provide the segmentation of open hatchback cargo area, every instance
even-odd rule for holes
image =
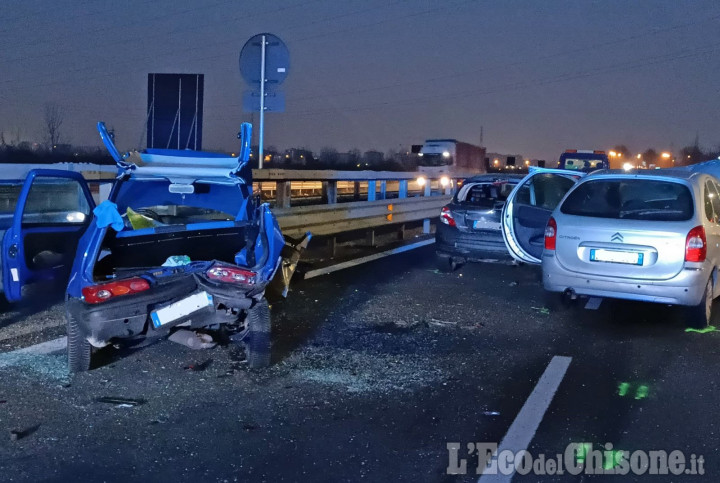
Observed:
[[[248,164],[251,126],[242,124],[240,156],[183,150],[158,150],[120,155],[103,123],[98,123],[99,134],[119,168],[108,199],[96,206],[85,181],[78,173],[52,170],[35,170],[29,175],[21,191],[12,223],[3,239],[3,288],[9,301],[21,299],[24,285],[45,279],[62,278],[68,280],[66,298],[69,369],[74,372],[90,369],[94,350],[112,344],[137,344],[147,339],[166,337],[179,328],[209,333],[222,332],[224,338],[244,344],[249,367],[266,367],[270,362],[270,314],[265,292],[271,286],[284,296],[300,250],[307,246],[310,236],[287,245],[268,204],[260,204],[252,192],[252,172]],[[33,196],[46,197],[54,192],[54,209],[37,209]]]

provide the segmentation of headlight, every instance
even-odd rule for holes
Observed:
[[[446,158],[450,157],[450,153],[448,151],[444,151],[442,154],[443,157]]]

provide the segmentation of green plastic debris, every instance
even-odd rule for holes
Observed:
[[[591,443],[579,443],[577,448],[576,457],[576,463],[579,465],[585,462],[587,455],[592,447]]]
[[[610,470],[620,465],[623,460],[623,450],[607,450],[602,453],[604,453],[603,470]],[[608,459],[608,453],[611,456]]]
[[[638,400],[646,398],[648,396],[649,390],[648,386],[644,385],[640,385],[637,390],[636,392],[635,399]]]
[[[622,382],[618,387],[618,395],[622,397],[626,396],[628,391],[630,387],[630,383]]]
[[[549,315],[550,314],[550,310],[548,308],[544,307],[531,307],[531,309],[535,310],[541,314],[545,315]]]
[[[702,329],[688,328],[685,329],[685,332],[690,332],[701,333],[701,334],[713,332],[717,331],[716,327],[714,326],[709,326]]]

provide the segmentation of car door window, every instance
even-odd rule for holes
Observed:
[[[717,188],[717,184],[709,180],[706,184],[706,193],[710,192],[709,195],[713,209],[714,215],[714,223],[720,223],[720,194]]]
[[[30,188],[23,212],[22,221],[23,225],[44,223],[59,224],[83,224],[90,214],[90,207],[82,186],[77,180],[57,177],[38,177],[33,182]]]
[[[519,189],[515,199],[516,204],[533,206],[552,211],[575,183],[575,181],[569,178],[550,173],[542,173],[534,176]]]

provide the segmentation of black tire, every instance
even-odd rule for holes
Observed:
[[[247,320],[247,324],[248,332],[244,340],[248,367],[252,369],[264,368],[269,366],[271,361],[271,322],[270,311],[267,300],[264,298],[259,301],[248,311]]]
[[[456,270],[462,266],[462,261],[450,256],[446,256],[437,254],[436,257],[436,265],[438,270],[444,273],[448,273],[452,272]]]
[[[712,278],[707,283],[704,294],[699,304],[695,306],[687,307],[685,317],[685,322],[687,327],[697,329],[703,329],[711,325],[713,315]]]
[[[558,312],[562,311],[567,310],[573,306],[573,301],[567,293],[563,292],[550,292],[546,291],[544,294],[545,307],[551,311],[549,312]]]
[[[74,317],[66,310],[67,338],[67,352],[68,368],[71,373],[83,372],[90,369],[92,352],[92,347],[81,333],[78,324]]]

